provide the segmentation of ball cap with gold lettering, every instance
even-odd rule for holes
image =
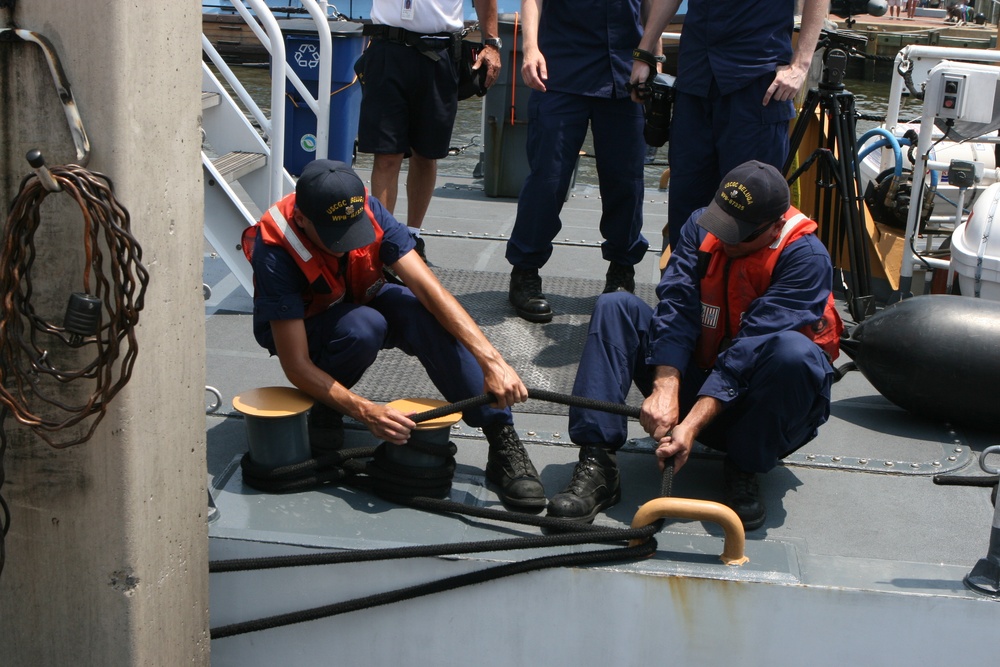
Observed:
[[[789,189],[786,181],[779,171],[773,166],[756,161],[748,161],[731,170],[724,178],[713,200],[697,220],[697,224],[719,238],[722,242],[733,245],[741,242],[764,224],[775,221],[787,212],[790,201]]]
[[[307,164],[303,169],[296,184],[296,206],[313,224],[318,235],[329,250],[335,252],[346,252],[375,242],[375,232],[372,224],[365,213],[366,192],[363,182],[346,163],[329,160],[316,160]]]

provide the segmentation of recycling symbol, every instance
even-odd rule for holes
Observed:
[[[300,67],[311,69],[319,66],[319,52],[315,44],[302,44],[294,54],[295,63]]]

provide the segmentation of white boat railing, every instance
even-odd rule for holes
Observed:
[[[284,176],[285,80],[289,81],[317,119],[316,145],[316,159],[324,159],[328,156],[333,43],[328,24],[328,2],[324,0],[300,0],[316,26],[319,42],[318,94],[313,95],[293,69],[287,66],[285,45],[281,29],[270,7],[262,0],[230,0],[235,10],[244,20],[271,56],[270,118],[263,112],[239,81],[237,76],[206,37],[202,36],[203,50],[243,105],[259,124],[269,141],[269,201],[276,201],[286,194],[283,190]]]
[[[202,42],[203,52],[207,55],[222,77],[231,88],[244,108],[252,115],[264,134],[269,137],[272,135],[271,120],[262,110],[231,69],[208,38],[202,33]]]
[[[934,160],[929,157],[933,145],[943,137],[942,133],[935,130],[936,109],[932,101],[940,96],[940,77],[931,77],[931,70],[942,62],[952,61],[993,64],[1000,64],[1000,51],[991,50],[911,45],[902,49],[896,56],[887,107],[885,129],[894,134],[900,121],[899,114],[905,82],[902,72],[906,72],[911,82],[918,87],[926,87],[913,173],[919,176],[927,171],[942,172],[947,170],[951,164]],[[899,294],[903,299],[910,295],[914,270],[920,265],[948,270],[949,262],[918,254],[916,250],[916,237],[921,206],[910,205],[908,212],[904,235],[903,254],[899,272]],[[965,193],[960,191],[955,215],[961,218]]]

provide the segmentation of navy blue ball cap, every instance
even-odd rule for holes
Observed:
[[[346,252],[367,245],[375,241],[375,230],[364,211],[367,194],[363,183],[350,166],[342,162],[329,160],[315,160],[305,166],[296,184],[296,206],[313,224],[319,237],[331,252]]]
[[[755,161],[748,161],[731,170],[724,178],[713,200],[697,220],[697,224],[711,233],[725,243],[733,245],[738,244],[767,222],[775,222],[786,213],[790,204],[790,193],[786,180],[774,166]]]

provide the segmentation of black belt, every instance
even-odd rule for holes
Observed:
[[[446,48],[451,49],[453,60],[457,60],[461,52],[462,32],[420,33],[407,30],[403,28],[381,24],[364,24],[362,34],[373,38],[411,46],[436,62],[441,56],[436,52]]]

